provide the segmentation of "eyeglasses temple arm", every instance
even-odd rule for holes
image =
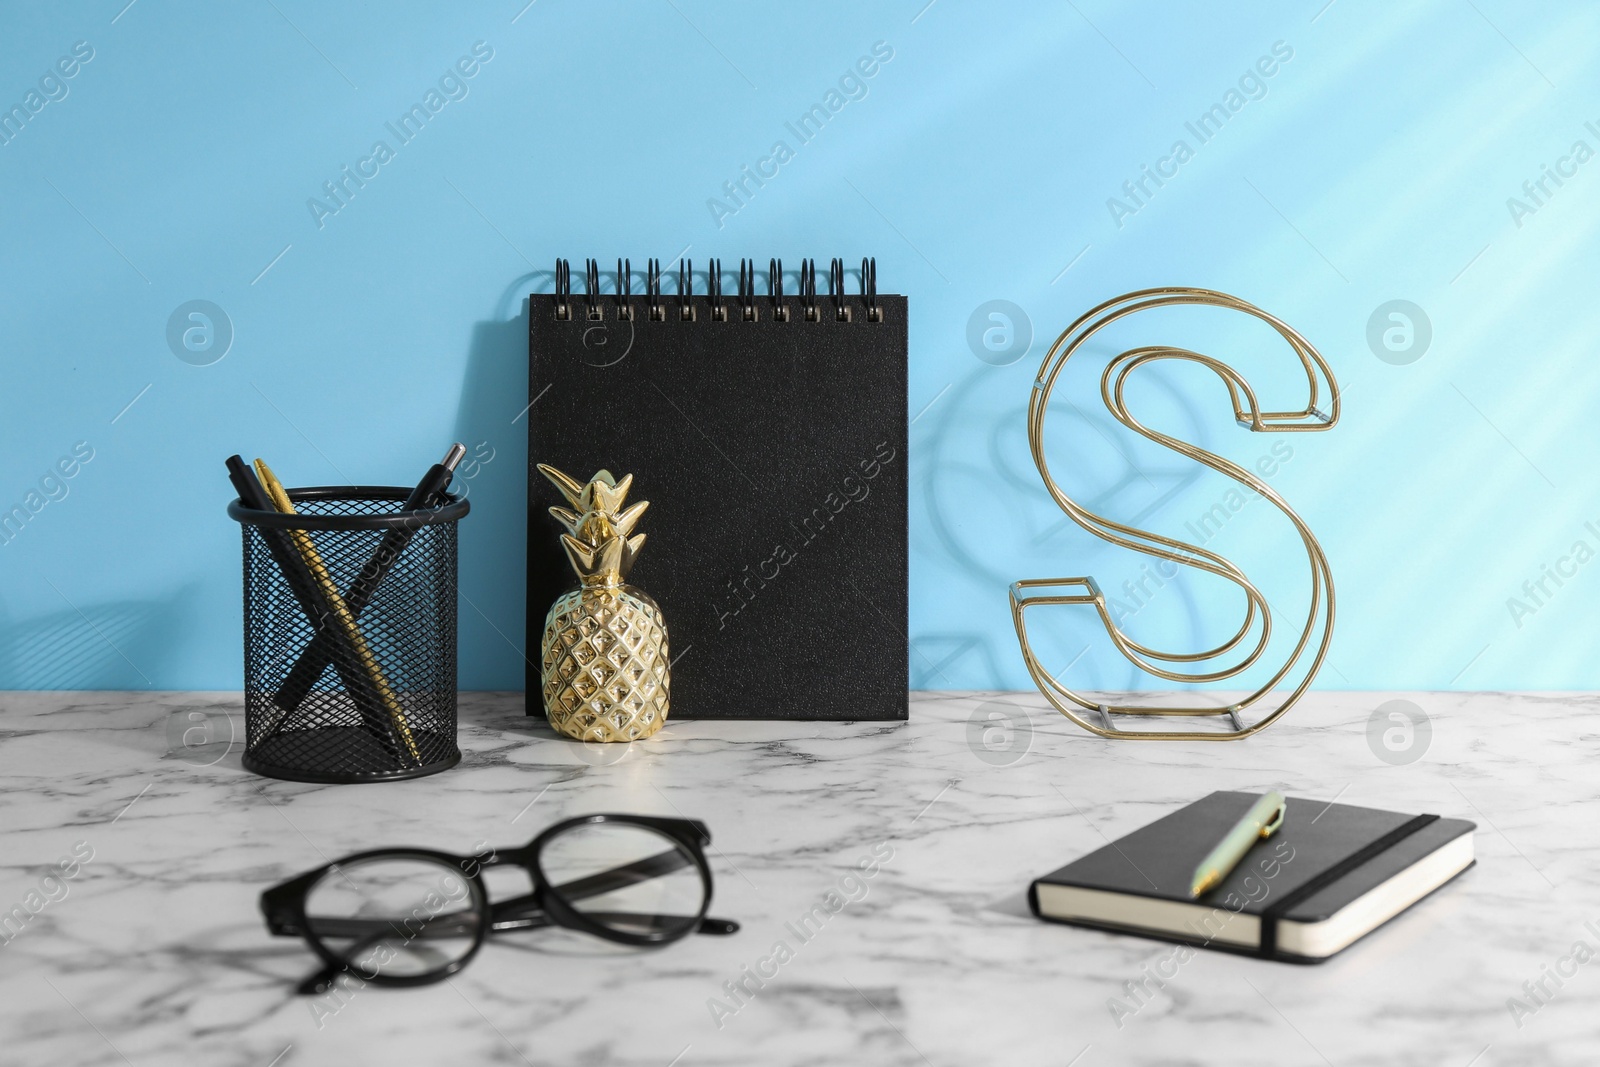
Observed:
[[[366,918],[337,918],[319,917],[311,920],[316,934],[322,938],[361,938],[364,944],[370,944],[375,938],[392,937],[400,941],[419,939],[470,936],[477,927],[476,912],[438,916],[417,920],[397,920]]]
[[[557,886],[553,889],[568,901],[575,901],[585,899],[670,873],[690,865],[691,859],[680,850],[670,850]]]
[[[327,965],[310,975],[297,986],[296,993],[303,996],[319,996],[332,988],[339,974],[349,972],[360,978],[359,974],[353,970],[351,963],[347,962],[341,965]],[[374,932],[352,944],[346,951],[352,958],[386,937],[390,932],[385,923],[386,930]]]
[[[598,922],[614,925],[675,929],[687,922],[689,917],[637,912],[604,911],[584,913],[590,918]],[[499,933],[551,925],[549,919],[541,911],[538,915],[524,918],[507,915],[491,923],[491,933]],[[736,921],[708,917],[701,920],[694,933],[719,936],[736,933],[741,928]]]
[[[495,932],[537,928],[552,925],[536,895],[529,894],[490,903],[490,931]]]

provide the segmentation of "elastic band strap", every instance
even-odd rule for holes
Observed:
[[[1320,872],[1264,910],[1260,917],[1259,954],[1264,957],[1274,956],[1277,951],[1278,924],[1281,917],[1294,907],[1408,837],[1439,819],[1435,813],[1414,817],[1385,835]]]

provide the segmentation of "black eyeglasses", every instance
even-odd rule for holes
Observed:
[[[524,847],[465,856],[420,849],[385,849],[356,853],[263,891],[259,906],[273,936],[301,936],[326,966],[297,987],[300,994],[317,995],[329,990],[340,973],[349,972],[364,983],[412,987],[438,981],[464,968],[491,933],[559,926],[633,946],[661,945],[694,933],[731,934],[740,929],[736,922],[707,918],[713,882],[703,851],[711,836],[700,821],[599,813],[570,819],[549,827]],[[509,865],[524,868],[532,880],[532,893],[490,903],[481,873],[484,868]]]

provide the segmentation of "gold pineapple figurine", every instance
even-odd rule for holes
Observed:
[[[538,464],[538,470],[557,487],[574,510],[555,506],[548,510],[566,529],[561,542],[581,584],[558,598],[547,614],[541,646],[541,671],[544,706],[551,725],[561,733],[584,741],[623,742],[647,738],[659,731],[668,714],[669,666],[667,632],[659,606],[646,593],[623,582],[646,539],[643,534],[630,536],[649,503],[643,500],[623,509],[622,504],[631,485],[632,474],[618,481],[604,469],[583,484],[548,465]]]

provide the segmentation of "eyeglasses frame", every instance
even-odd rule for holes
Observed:
[[[271,935],[301,937],[326,966],[301,985],[301,993],[323,993],[340,973],[348,970],[364,982],[395,987],[413,987],[436,983],[460,972],[476,955],[491,933],[553,925],[586,933],[609,941],[637,947],[657,946],[700,932],[719,934],[737,932],[737,923],[706,919],[712,896],[712,877],[703,847],[711,842],[709,829],[699,820],[664,817],[602,813],[573,817],[551,825],[522,847],[468,856],[421,848],[385,848],[350,854],[262,891],[259,905]],[[426,861],[453,867],[464,877],[478,916],[472,945],[466,953],[437,970],[415,975],[366,974],[353,962],[324,945],[305,912],[310,891],[333,869],[382,858]],[[541,864],[541,852],[550,841],[579,826],[601,824],[632,825],[651,830],[684,847],[694,862],[704,892],[701,906],[693,921],[677,929],[636,933],[613,929],[574,908],[558,891]],[[485,867],[521,866],[533,882],[533,893],[491,903],[481,874]]]

